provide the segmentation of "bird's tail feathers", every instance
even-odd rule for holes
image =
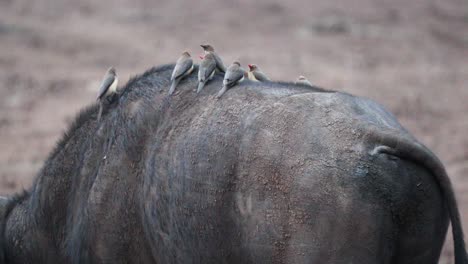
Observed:
[[[173,80],[169,91],[169,95],[172,95],[174,92],[180,80],[180,79],[177,78]]]
[[[197,93],[200,93],[201,91],[204,87],[205,86],[205,82],[200,81],[198,85]]]
[[[217,95],[218,100],[227,90],[227,86],[225,85],[223,85],[223,87]]]

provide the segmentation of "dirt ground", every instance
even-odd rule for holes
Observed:
[[[301,74],[307,76],[314,84],[372,98],[381,103],[397,115],[400,121],[442,159],[453,181],[465,228],[468,233],[468,93],[468,3],[464,0],[427,0],[415,1],[393,0],[290,0],[286,1],[208,0],[193,1],[109,0],[2,0],[0,4],[0,194],[6,195],[28,187],[47,155],[78,110],[94,100],[101,77],[110,65],[116,66],[122,83],[152,66],[175,61],[183,49],[190,49],[194,55],[201,53],[199,43],[210,42],[215,46],[227,64],[238,58],[243,64],[256,63],[275,80],[292,80]],[[440,263],[450,263],[452,252],[450,240],[446,246]]]

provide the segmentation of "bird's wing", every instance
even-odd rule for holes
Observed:
[[[222,72],[226,72],[226,68],[223,63],[221,59],[218,54],[214,53],[213,53],[217,68]]]
[[[172,74],[171,80],[173,80],[183,75],[188,71],[190,70],[193,65],[193,60],[190,58],[182,58],[178,60]]]
[[[213,72],[216,68],[216,64],[217,65],[215,60],[206,60],[206,63],[203,68],[204,70],[202,78],[203,81],[205,81],[209,79]]]
[[[200,81],[204,81],[205,72],[206,70],[204,66],[203,65],[203,60],[199,67],[198,72],[198,80]]]
[[[107,91],[115,80],[115,76],[111,74],[108,74],[104,79],[101,84],[98,94],[97,99],[98,99],[102,98]]]
[[[236,67],[229,68],[226,73],[224,79],[224,83],[229,86],[234,84],[238,81],[240,80],[244,77],[245,71],[241,68],[236,66]]]
[[[255,77],[257,80],[262,82],[263,81],[270,81],[270,80],[263,72],[259,71],[254,71],[253,73]]]

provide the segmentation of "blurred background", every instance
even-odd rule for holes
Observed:
[[[398,116],[401,123],[440,157],[446,166],[454,184],[466,232],[468,226],[468,0],[290,0],[286,1],[246,0],[202,0],[196,1],[112,0],[0,0],[0,194],[6,195],[30,186],[33,178],[54,145],[79,109],[93,102],[101,79],[107,68],[116,66],[122,85],[130,78],[155,65],[174,62],[184,49],[189,49],[194,57],[202,52],[199,44],[209,41],[228,64],[237,59],[243,64],[255,63],[275,80],[293,80],[303,74],[316,85],[372,98],[384,105]],[[450,263],[452,254],[450,235],[439,263]]]

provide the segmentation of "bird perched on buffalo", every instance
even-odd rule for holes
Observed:
[[[200,45],[203,49],[205,53],[205,54],[212,53],[214,56],[216,62],[217,70],[220,72],[225,73],[226,71],[226,67],[225,67],[223,62],[218,54],[216,53],[214,48],[209,44],[203,44],[201,45]]]
[[[222,90],[218,93],[217,98],[220,98],[227,90],[227,89],[231,88],[244,80],[244,76],[246,75],[246,71],[242,68],[240,63],[236,61],[235,60],[227,69],[224,77]]]
[[[107,71],[101,83],[97,98],[100,104],[100,107],[98,115],[98,121],[99,123],[101,117],[104,105],[104,100],[109,96],[115,94],[117,90],[118,80],[118,79],[115,68],[111,67],[107,70]]]
[[[169,95],[173,94],[179,82],[185,77],[191,74],[194,68],[193,63],[193,61],[189,52],[188,51],[184,51],[177,61],[173,71],[172,73],[171,80],[172,82],[171,87],[169,91]]]
[[[213,53],[207,53],[205,56],[201,57],[202,61],[199,67],[198,75],[198,79],[199,83],[198,86],[197,93],[200,93],[207,81],[211,80],[213,77],[215,73],[216,65],[216,61]]]
[[[263,82],[266,81],[270,81],[270,80],[264,72],[255,64],[248,64],[249,69],[248,76],[249,79],[255,81]]]
[[[312,86],[311,82],[305,77],[301,75],[302,76],[299,76],[295,83],[298,84],[303,85]]]

